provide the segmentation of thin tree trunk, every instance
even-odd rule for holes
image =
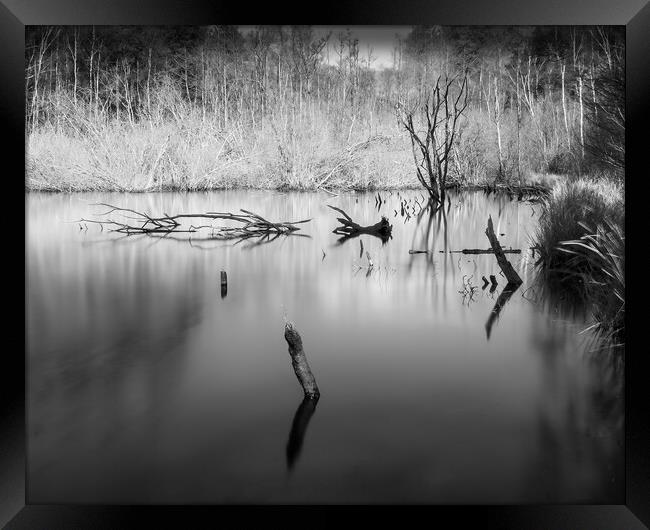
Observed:
[[[581,74],[578,78],[578,94],[579,98],[580,120],[580,131],[581,151],[581,155],[583,159],[585,155],[584,146],[584,121],[583,98],[583,80]]]
[[[569,149],[571,148],[571,144],[569,130],[566,102],[565,87],[565,76],[566,66],[562,60],[561,67],[561,92],[563,113],[565,129],[567,137],[567,144]]]

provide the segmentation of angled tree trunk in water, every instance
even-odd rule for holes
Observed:
[[[312,399],[306,396],[297,409],[294,416],[286,448],[287,468],[291,470],[300,454],[308,425],[316,409],[318,398]]]
[[[294,371],[303,389],[306,398],[317,400],[320,396],[319,390],[306,358],[301,337],[291,322],[287,322],[285,326],[285,340],[287,341]]]
[[[506,258],[503,250],[494,232],[491,215],[488,220],[488,225],[485,232],[490,242],[493,251],[496,257],[498,264],[509,283],[520,285],[523,283],[520,277]]]
[[[503,250],[494,232],[491,215],[488,220],[488,225],[485,233],[489,240],[499,265],[508,282],[498,298],[489,316],[485,326],[488,340],[489,340],[493,324],[497,319],[501,311],[512,295],[519,287],[523,283],[520,277],[506,258]],[[496,287],[496,278],[493,276],[489,276],[492,283],[491,293]]]

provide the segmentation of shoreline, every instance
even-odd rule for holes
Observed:
[[[333,196],[343,193],[356,193],[400,191],[419,191],[425,194],[421,184],[404,186],[358,187],[349,188],[335,187],[328,188],[318,187],[285,186],[275,187],[229,186],[220,186],[200,188],[175,187],[169,186],[139,189],[123,189],[115,188],[111,189],[83,188],[58,189],[51,187],[25,187],[25,194],[36,193],[61,194],[90,193],[94,192],[105,193],[124,193],[135,194],[158,193],[187,193],[225,191],[259,191],[302,192],[308,193],[319,192],[324,192]],[[531,197],[540,198],[547,196],[552,190],[552,186],[537,183],[511,184],[495,184],[486,182],[484,183],[458,184],[448,184],[445,189],[455,191],[482,191],[486,193],[501,193],[531,198]]]

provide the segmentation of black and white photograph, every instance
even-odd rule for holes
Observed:
[[[26,496],[34,504],[120,505],[163,504],[419,504],[449,505],[620,504],[625,502],[625,317],[626,27],[619,25],[302,25],[26,25],[24,54],[25,158],[25,368]]]

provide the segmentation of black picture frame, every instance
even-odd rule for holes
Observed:
[[[17,209],[7,216],[12,227],[2,233],[13,257],[25,243],[25,233],[16,225],[24,214],[25,188],[17,174],[24,171],[24,29],[25,25],[186,24],[305,22],[348,24],[538,25],[609,24],[626,26],[626,231],[630,240],[642,237],[647,222],[643,212],[641,187],[647,170],[644,166],[645,130],[649,118],[647,97],[650,93],[650,4],[645,0],[554,0],[542,2],[507,0],[485,2],[470,0],[352,2],[347,4],[318,4],[311,15],[303,6],[300,11],[289,4],[213,1],[163,0],[0,0],[0,113],[5,134],[4,178],[6,202]],[[587,529],[638,529],[650,527],[650,418],[647,350],[641,348],[640,328],[633,323],[644,298],[644,274],[639,271],[644,261],[629,255],[638,249],[626,245],[626,274],[630,287],[626,295],[627,314],[625,383],[626,479],[624,505],[440,506],[418,507],[427,522],[451,521],[455,527],[467,522],[479,528]],[[53,506],[26,504],[25,360],[26,334],[20,335],[22,313],[5,301],[4,328],[20,336],[14,341],[7,336],[2,359],[0,434],[0,524],[12,529],[33,528],[95,528],[156,527],[162,522],[182,527],[195,526],[207,515],[212,527],[220,521],[224,512],[237,517],[237,526],[247,526],[253,518],[269,525],[269,515],[285,523],[292,521],[274,509],[214,506],[175,507]],[[21,260],[5,256],[5,288],[26,276]],[[386,521],[385,507],[376,507],[369,516]],[[295,520],[300,523],[309,507],[302,507]],[[403,509],[399,510],[400,522],[410,524]]]

